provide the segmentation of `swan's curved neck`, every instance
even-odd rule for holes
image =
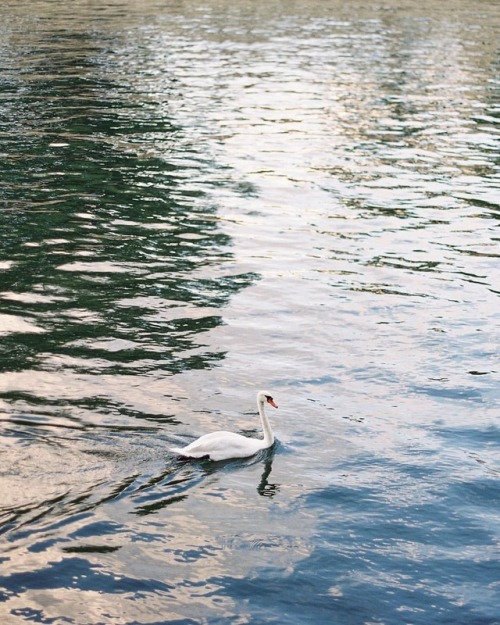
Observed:
[[[264,435],[264,439],[263,440],[266,446],[271,446],[274,441],[274,435],[270,424],[264,408],[264,403],[258,400],[258,409]]]

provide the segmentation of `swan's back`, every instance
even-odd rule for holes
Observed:
[[[199,458],[209,457],[211,460],[218,461],[233,458],[243,458],[253,455],[265,447],[262,439],[255,439],[246,437],[236,433],[225,431],[218,431],[204,435],[185,447],[181,448],[174,448],[171,450],[184,457]]]

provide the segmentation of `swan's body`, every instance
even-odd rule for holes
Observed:
[[[215,461],[225,460],[235,458],[243,458],[251,456],[261,450],[271,447],[274,442],[274,436],[263,405],[267,402],[274,407],[278,407],[269,393],[261,390],[257,395],[257,403],[264,436],[260,439],[251,438],[227,431],[218,431],[204,435],[182,448],[172,448],[172,451],[186,458],[208,458]]]

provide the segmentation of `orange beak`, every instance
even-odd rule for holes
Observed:
[[[267,400],[267,404],[268,403],[274,407],[274,408],[278,408],[278,406],[274,401],[272,398],[268,398]]]

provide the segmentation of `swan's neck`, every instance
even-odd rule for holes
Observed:
[[[271,446],[274,441],[274,435],[270,424],[264,408],[264,403],[259,401],[258,406],[259,415],[261,420],[264,436],[263,440],[266,446]]]

